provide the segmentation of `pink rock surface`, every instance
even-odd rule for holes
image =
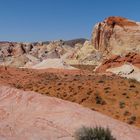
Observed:
[[[1,86],[0,89],[0,140],[74,140],[74,137],[73,137],[75,130],[83,126],[93,126],[91,127],[98,126],[109,127],[115,137],[119,140],[140,140],[140,129],[128,125],[103,115],[99,113],[83,107],[77,104],[61,100],[53,97],[49,97],[32,92],[26,92],[9,87]]]

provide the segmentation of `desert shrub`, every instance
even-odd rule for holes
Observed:
[[[62,83],[58,83],[58,87],[60,85],[62,85]]]
[[[132,117],[128,118],[128,123],[130,124],[134,124],[136,120],[136,116],[130,116]]]
[[[99,80],[98,83],[104,83],[104,80]]]
[[[130,84],[130,88],[135,88],[136,86],[132,84],[131,86]]]
[[[121,101],[120,100],[119,105],[121,109],[125,107],[125,102],[123,101]]]
[[[130,112],[126,110],[123,114],[125,116],[129,116],[131,113]]]
[[[129,96],[126,96],[127,99],[129,99]]]
[[[108,87],[105,87],[104,90],[110,90],[112,88]]]
[[[124,93],[121,94],[124,96],[126,96],[128,94],[124,92]]]
[[[102,98],[101,96],[97,95],[96,94],[95,101],[96,99],[96,104],[105,105],[106,103]]]
[[[92,90],[91,90],[87,92],[87,95],[91,95],[92,94]]]
[[[91,127],[84,127],[80,129],[75,133],[75,139],[78,140],[116,140],[112,135],[110,130],[107,128],[106,129],[101,127],[89,128]]]

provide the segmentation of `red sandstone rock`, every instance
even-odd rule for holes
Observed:
[[[115,55],[119,55],[130,52],[140,52],[140,39],[139,41],[140,33],[140,23],[135,22],[121,17],[108,17],[110,18],[106,18],[103,22],[101,22],[95,25],[91,41],[93,46],[98,50],[105,54],[107,57],[113,54]]]
[[[104,62],[95,70],[98,72],[104,72],[107,70],[105,69],[117,67],[122,65],[126,63],[130,63],[138,67],[140,67],[140,54],[134,53],[129,53],[127,54],[126,55],[121,57],[122,56],[119,56],[115,55],[110,58],[106,60],[104,60]]]

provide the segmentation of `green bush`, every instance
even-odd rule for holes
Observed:
[[[80,129],[75,133],[75,136],[76,140],[116,140],[111,134],[110,130],[107,128],[106,129],[101,127],[89,128],[91,127],[84,127]]]

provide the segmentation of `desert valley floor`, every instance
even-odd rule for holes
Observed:
[[[89,71],[77,70],[66,70],[54,69],[40,70],[26,69],[8,68],[6,71],[3,66],[0,69],[0,85],[9,85],[13,87],[27,91],[34,91],[44,95],[45,96],[50,96],[59,98],[73,102],[78,103],[93,110],[98,111],[109,116],[127,123],[140,127],[140,93],[139,95],[140,87],[140,83],[135,80],[128,79],[119,77],[114,75],[110,73],[106,74],[96,74]]]

